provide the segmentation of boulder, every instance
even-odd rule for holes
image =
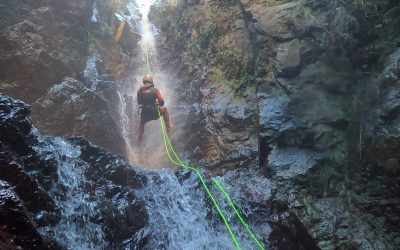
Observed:
[[[290,40],[296,37],[291,28],[291,12],[300,4],[297,2],[291,2],[289,3],[283,4],[269,7],[264,4],[266,3],[259,3],[251,6],[249,9],[253,16],[260,24],[261,31],[266,35],[281,42]]]
[[[301,42],[297,39],[292,40],[292,41],[284,43],[280,43],[278,47],[277,57],[276,58],[278,62],[277,68],[278,76],[289,78],[295,76],[299,73],[301,65]]]

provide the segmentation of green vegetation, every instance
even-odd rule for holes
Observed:
[[[212,44],[216,43],[219,34],[219,30],[217,25],[212,19],[208,19],[203,23],[198,24],[196,28],[195,27],[196,35],[192,37],[186,46],[186,50],[190,52],[194,58],[203,59],[204,59],[206,54],[207,48],[209,48]]]
[[[218,52],[217,57],[218,63],[225,75],[229,79],[237,79],[243,77],[246,73],[250,71],[251,66],[252,56],[244,52],[242,52],[235,48],[227,47],[222,47]]]
[[[215,81],[222,84],[227,86],[233,90],[235,94],[239,96],[244,94],[245,90],[250,87],[255,85],[254,83],[253,85],[254,79],[254,77],[248,74],[246,74],[243,76],[237,79],[231,79],[227,78],[225,74],[220,69],[216,68],[212,69],[212,71],[214,75],[214,81]]]
[[[253,60],[251,54],[241,51],[235,48],[225,46],[217,50],[216,57],[216,64],[210,69],[214,74],[214,80],[225,85],[230,87],[237,95],[243,94],[247,87],[255,80],[251,73],[253,66]],[[204,63],[207,59],[207,53],[211,48],[216,47],[219,34],[219,29],[214,20],[210,19],[197,25],[197,27],[194,31],[195,33],[187,44],[186,49],[191,53],[192,57],[198,60],[198,63]]]
[[[270,6],[274,6],[284,4],[292,1],[290,0],[267,0],[266,3]]]
[[[400,24],[400,6],[393,8],[384,13],[371,30],[371,36],[378,37],[374,42],[367,46],[366,50],[378,54],[386,54],[392,52],[396,48],[400,47],[400,29],[398,28]]]
[[[228,86],[238,95],[243,94],[247,87],[250,86],[254,79],[250,72],[252,71],[252,56],[246,52],[242,52],[234,48],[224,47],[219,50],[217,56],[217,60],[218,66],[213,71],[215,75],[215,80]]]

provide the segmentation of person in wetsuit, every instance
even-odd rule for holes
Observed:
[[[164,107],[164,101],[162,96],[159,90],[154,87],[153,77],[149,75],[143,76],[143,84],[140,88],[137,93],[137,99],[138,103],[142,108],[140,123],[139,128],[138,141],[142,143],[144,132],[144,128],[146,123],[153,120],[157,120],[159,117],[158,108],[162,115],[166,125],[167,131],[168,129],[168,133],[172,127],[169,118],[169,114],[166,107]]]

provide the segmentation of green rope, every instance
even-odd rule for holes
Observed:
[[[146,57],[147,73],[149,75],[151,75],[151,68],[150,64],[149,51],[148,44],[146,44]]]
[[[257,238],[251,230],[240,214],[233,202],[230,196],[225,190],[219,182],[214,178],[212,178],[212,180],[223,194],[226,198],[228,200],[229,204],[236,214],[239,219],[241,223],[246,229],[253,239],[257,244],[260,250],[265,250],[265,249]]]

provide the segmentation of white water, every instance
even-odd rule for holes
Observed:
[[[89,88],[94,91],[96,91],[99,80],[99,74],[96,67],[96,60],[97,60],[96,56],[88,56],[86,60],[86,63],[85,68],[83,72],[84,77],[89,80],[90,84],[90,86]]]
[[[147,177],[146,187],[134,190],[139,200],[143,200],[149,216],[147,224],[134,235],[127,239],[125,244],[121,244],[121,249],[144,249],[152,250],[156,249],[177,250],[199,249],[210,250],[232,250],[236,249],[228,232],[211,202],[194,173],[181,173],[180,179],[170,170],[136,170]],[[55,138],[49,141],[42,141],[46,146],[35,149],[45,155],[51,151],[50,157],[55,156],[54,160],[58,163],[57,170],[58,179],[49,194],[61,210],[61,221],[54,226],[43,227],[39,228],[40,232],[55,239],[68,249],[78,250],[95,249],[111,249],[103,230],[103,224],[97,221],[102,210],[102,200],[106,198],[100,188],[94,195],[87,191],[87,187],[92,182],[85,177],[87,166],[80,158],[80,148],[60,138]],[[242,249],[254,250],[258,249],[256,245],[239,222],[223,197],[214,186],[210,185],[210,190],[214,195],[231,226],[239,242]],[[227,185],[220,177],[220,182],[224,184],[228,191],[230,186],[236,190],[245,189],[262,190],[260,188],[271,185],[265,180],[259,179],[257,183],[245,178],[228,179],[231,185]],[[259,231],[254,231],[259,235],[268,235],[270,230],[267,224]],[[267,189],[256,193],[266,201],[270,195]],[[141,241],[148,241],[143,247],[139,247]],[[237,203],[239,208],[248,204]],[[239,201],[238,196],[233,196],[234,200]]]
[[[157,170],[146,173],[148,180],[146,187],[140,193],[140,197],[146,201],[146,208],[149,214],[149,221],[145,228],[139,231],[135,237],[135,242],[139,242],[141,239],[148,238],[148,242],[143,249],[151,249],[184,250],[193,249],[216,250],[232,250],[236,249],[230,236],[227,230],[195,174],[186,172],[180,182],[174,174],[167,170]],[[214,185],[209,185],[211,191],[220,205],[222,210],[230,224],[235,235],[242,249],[250,250],[254,250],[258,249],[257,245],[249,235],[244,227],[241,225],[224,197]],[[263,223],[263,228],[256,228],[254,232],[258,235],[268,235],[271,230],[267,223]],[[236,189],[246,184],[247,178],[233,180],[233,184]],[[265,180],[259,178],[258,183],[250,183],[252,188],[262,188],[258,185],[268,185]],[[256,193],[265,200],[269,197],[268,190],[264,192]],[[224,183],[224,179],[220,178],[219,181],[226,187],[231,186]],[[238,208],[247,206],[247,204],[242,204],[238,203]],[[237,197],[233,196],[234,199],[238,201]],[[255,225],[249,224],[251,228]]]
[[[98,12],[96,4],[96,0],[95,0],[93,4],[92,10],[92,14],[91,21],[94,22],[98,22],[97,15],[98,17]]]
[[[150,236],[150,240],[145,249],[168,249],[175,250],[198,249],[235,249],[231,239],[227,233],[225,228],[215,227],[206,219],[209,209],[205,206],[204,201],[207,200],[204,193],[195,189],[198,183],[196,175],[192,175],[181,185],[178,181],[176,176],[168,171],[158,171],[149,174],[149,180],[145,190],[143,190],[143,198],[148,201],[146,207],[149,212],[149,225],[140,233]]]
[[[103,230],[101,226],[92,222],[91,218],[98,209],[97,200],[90,197],[82,188],[86,181],[84,170],[79,164],[83,162],[77,161],[80,154],[80,149],[61,138],[56,138],[51,142],[44,148],[38,148],[37,151],[51,152],[56,156],[58,181],[50,192],[50,194],[55,202],[57,207],[61,209],[61,220],[56,226],[40,228],[41,233],[52,236],[68,249],[100,249],[106,247],[106,242]]]
[[[127,114],[127,110],[132,110],[128,108],[128,104],[126,99],[122,96],[120,91],[117,91],[117,95],[119,100],[120,108],[119,106],[120,112],[120,116],[119,118],[121,131],[122,133],[122,137],[124,138],[124,142],[126,146],[126,154],[128,154],[128,158],[127,161],[130,162],[131,160],[131,153],[135,150],[133,149],[134,145],[132,143],[132,132],[130,116]]]

